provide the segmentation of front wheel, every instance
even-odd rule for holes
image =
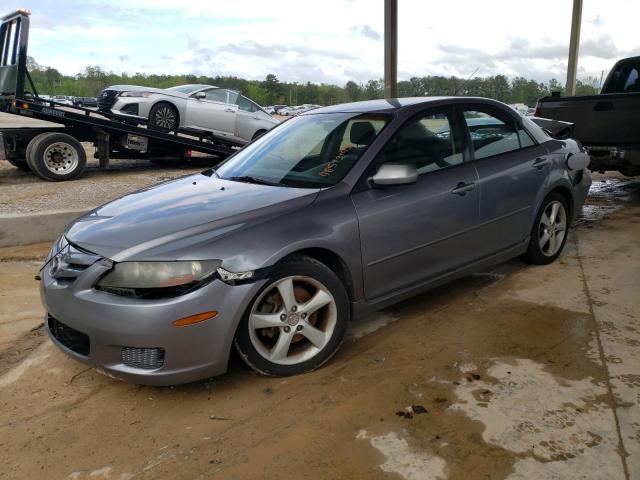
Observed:
[[[551,263],[559,256],[563,249],[566,242],[570,221],[568,205],[565,198],[560,193],[552,192],[544,200],[536,218],[532,231],[529,246],[525,256],[526,261],[532,264],[541,265],[545,265]]]
[[[173,106],[167,103],[158,103],[152,107],[149,116],[149,124],[150,126],[164,130],[176,130],[179,125],[179,115],[177,109]]]
[[[337,350],[344,337],[350,314],[349,301],[343,284],[333,271],[323,264],[307,256],[293,256],[275,268],[267,284],[252,301],[239,325],[235,341],[236,349],[247,364],[262,375],[285,376],[303,373],[316,369],[329,360]]]

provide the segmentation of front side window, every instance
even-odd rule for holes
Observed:
[[[227,98],[227,90],[223,89],[216,88],[214,89],[210,89],[206,91],[206,99],[209,100],[224,103],[228,103]]]
[[[216,172],[217,176],[224,179],[257,183],[304,188],[320,188],[333,186],[343,179],[368,148],[389,120],[388,115],[348,113],[333,113],[331,114],[312,114],[295,117],[250,144],[227,161]]]
[[[383,163],[406,164],[415,165],[419,175],[461,164],[463,160],[461,142],[452,118],[448,112],[443,110],[431,110],[408,122],[400,128],[384,147],[376,161],[378,165]]]

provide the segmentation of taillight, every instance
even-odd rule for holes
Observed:
[[[538,117],[540,117],[540,104],[541,103],[537,102],[533,116]]]

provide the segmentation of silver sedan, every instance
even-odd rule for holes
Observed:
[[[238,92],[209,85],[191,84],[164,89],[127,85],[117,85],[109,87],[102,91],[98,97],[98,107],[101,111],[122,116],[148,121],[149,125],[168,130],[175,130],[179,128],[209,132],[243,142],[247,142],[263,134],[278,123],[257,104]]]

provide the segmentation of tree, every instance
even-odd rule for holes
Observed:
[[[348,81],[344,87],[345,93],[345,99],[350,102],[357,101],[360,99],[361,93],[361,87],[353,81]]]

